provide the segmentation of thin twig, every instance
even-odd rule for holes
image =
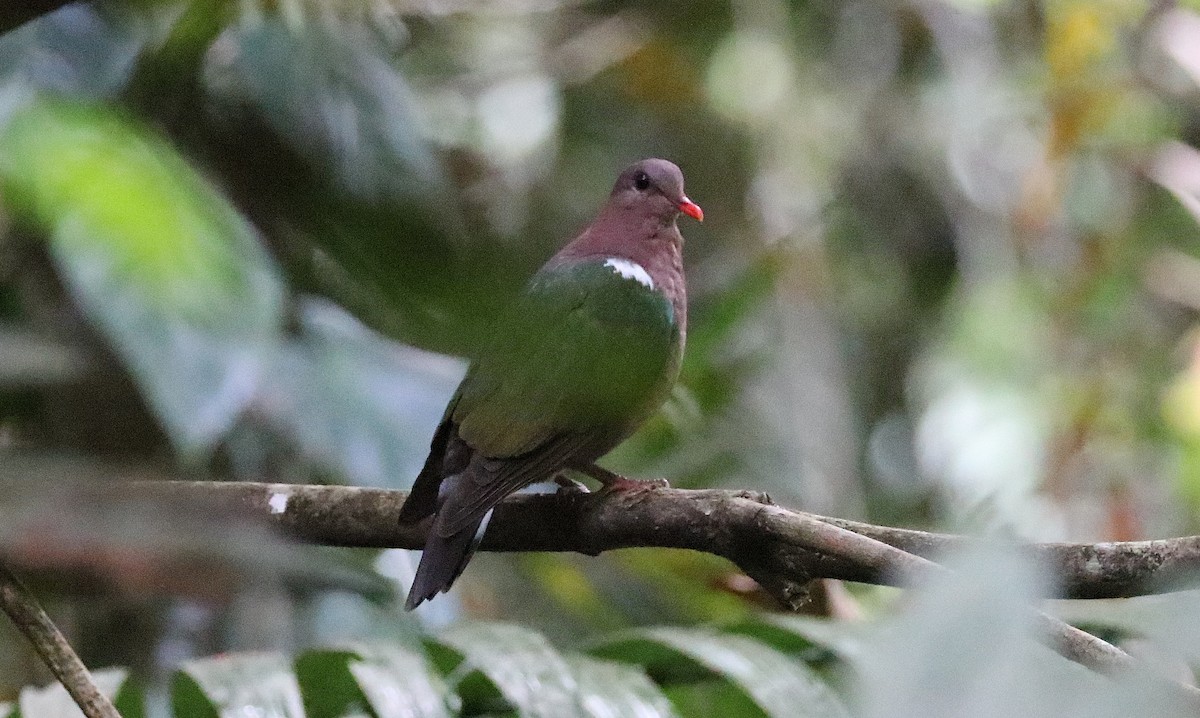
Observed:
[[[945,571],[944,567],[929,560],[809,515],[799,514],[775,507],[767,507],[764,511],[764,526],[785,540],[819,551],[858,562],[880,571],[890,571],[904,576],[907,583],[930,574]],[[1163,688],[1173,692],[1190,705],[1200,708],[1200,689],[1151,673],[1147,667],[1124,651],[1101,639],[1040,611],[1035,611],[1038,627],[1047,644],[1064,657],[1105,675],[1115,676],[1136,672],[1154,676]]]
[[[1020,544],[1019,548],[1052,571],[1060,592],[1056,597],[1079,599],[1123,598],[1193,588],[1200,576],[1200,536],[1183,536],[1174,538],[1125,542]],[[962,547],[974,539],[954,535],[874,525],[837,518],[818,516],[820,520],[842,527],[918,555],[935,558]]]
[[[0,607],[32,644],[41,659],[65,688],[87,718],[121,718],[112,703],[95,684],[88,670],[32,594],[6,566],[0,563]]]

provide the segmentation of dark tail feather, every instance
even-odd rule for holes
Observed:
[[[431,448],[425,463],[417,477],[410,493],[401,509],[398,520],[401,525],[413,524],[434,513],[443,476],[446,472],[445,465],[448,447],[454,428],[453,423],[448,419],[444,419],[435,432],[431,442]],[[455,465],[448,468],[451,473],[463,470]],[[447,410],[448,416],[454,406],[454,401]]]
[[[412,610],[426,600],[433,598],[437,593],[447,591],[459,576],[472,556],[477,545],[476,536],[485,519],[490,516],[490,512],[462,530],[447,537],[440,535],[441,515],[437,516],[430,527],[421,559],[416,574],[405,603],[406,610]]]

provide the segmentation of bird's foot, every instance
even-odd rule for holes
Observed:
[[[630,479],[593,464],[579,469],[583,473],[600,482],[603,486],[602,492],[606,493],[619,492],[635,492],[659,489],[670,488],[667,480],[662,478],[645,480]]]
[[[557,484],[558,488],[555,493],[564,495],[573,494],[585,494],[590,492],[587,486],[581,482],[572,479],[564,474],[560,473],[553,478],[554,483]]]
[[[750,490],[742,490],[735,493],[738,498],[744,498],[765,505],[774,505],[774,501],[769,494],[770,493]]]

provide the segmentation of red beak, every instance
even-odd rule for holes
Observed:
[[[703,222],[704,213],[700,207],[685,196],[680,201],[678,205],[679,210],[684,213],[700,222]]]

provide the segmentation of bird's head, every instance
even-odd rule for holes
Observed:
[[[644,208],[647,213],[660,217],[666,222],[672,221],[681,212],[699,221],[703,221],[703,211],[684,194],[684,183],[682,173],[676,165],[664,159],[644,159],[625,169],[618,178],[612,192],[612,199],[626,207]]]

